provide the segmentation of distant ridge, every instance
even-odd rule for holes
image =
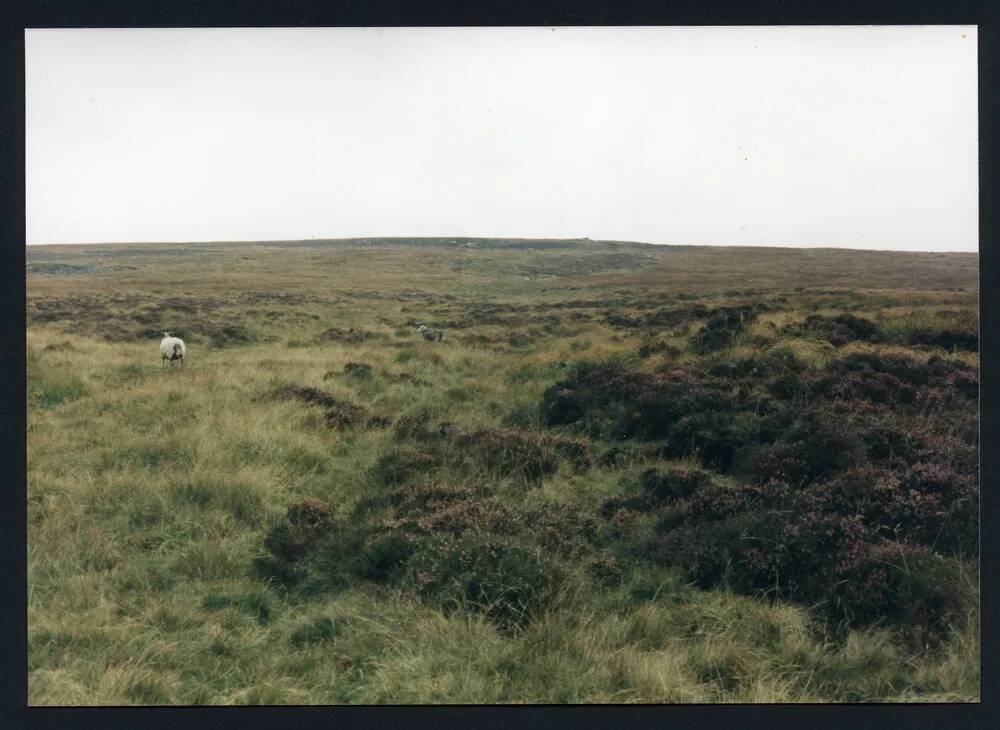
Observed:
[[[808,252],[828,252],[826,251],[896,253],[935,255],[956,254],[978,256],[978,251],[914,251],[898,249],[866,249],[831,246],[796,246],[761,244],[681,244],[582,238],[471,237],[463,236],[413,237],[391,236],[387,237],[364,237],[221,241],[100,242],[27,244],[26,249],[29,253],[34,250],[70,247],[82,253],[88,248],[111,247],[126,247],[135,251],[166,253],[175,248],[207,246],[223,247],[256,245],[276,247],[318,247],[343,245],[354,246],[396,246],[464,248],[488,250],[548,250],[581,247],[600,247],[604,246],[682,250],[697,250],[701,249],[741,251],[750,250],[790,250]]]

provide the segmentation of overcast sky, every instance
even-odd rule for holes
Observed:
[[[794,245],[941,251],[978,249],[976,29],[963,27],[271,29],[130,29],[30,30],[26,32],[27,243],[248,240],[389,236],[585,237],[658,243]]]

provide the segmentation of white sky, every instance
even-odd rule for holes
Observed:
[[[27,233],[28,243],[298,239],[361,236],[464,236],[573,237],[687,244],[750,244],[973,251],[978,249],[976,28],[962,26],[884,27],[284,29],[87,29],[26,31]]]

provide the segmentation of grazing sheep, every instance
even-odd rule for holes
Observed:
[[[162,364],[169,360],[172,367],[173,361],[178,360],[183,364],[186,352],[185,343],[180,338],[174,337],[168,332],[163,332],[164,336],[160,343],[161,363]]]
[[[434,341],[441,341],[443,338],[443,332],[439,330],[433,330],[424,325],[422,325],[416,330],[422,335],[425,340],[433,342]]]

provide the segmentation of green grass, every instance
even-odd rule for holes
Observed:
[[[394,424],[407,417],[474,429],[514,428],[540,432],[539,397],[573,362],[622,357],[645,372],[702,361],[688,348],[704,317],[675,326],[614,326],[608,315],[646,316],[663,309],[785,299],[713,359],[784,349],[816,369],[848,351],[906,352],[920,359],[939,354],[976,365],[978,353],[902,342],[906,334],[975,321],[977,257],[868,252],[675,248],[581,242],[526,248],[486,240],[471,248],[425,241],[362,241],[353,243],[42,247],[28,250],[29,540],[29,699],[30,705],[426,703],[809,702],[978,701],[979,695],[978,606],[932,647],[913,647],[894,627],[874,625],[833,632],[812,608],[688,585],[676,570],[624,558],[620,584],[597,584],[582,564],[572,564],[556,599],[520,631],[507,632],[477,611],[449,611],[401,585],[357,582],[335,590],[322,583],[312,592],[269,581],[252,569],[270,529],[283,523],[289,504],[318,498],[341,520],[386,489],[374,476],[381,457],[415,441],[395,435]],[[480,488],[520,515],[568,505],[596,518],[603,499],[622,494],[626,478],[657,462],[637,453],[578,473],[564,464],[532,483],[503,470],[450,458],[436,478]],[[837,347],[808,337],[782,338],[776,330],[816,313],[850,312],[879,322],[893,340]],[[319,388],[385,421],[343,430],[329,427],[322,407],[268,398],[282,383]],[[190,357],[185,366],[160,367],[155,329],[184,332]],[[446,326],[442,343],[420,341],[410,321]],[[360,343],[320,337],[331,327],[373,332]],[[640,344],[662,339],[678,350],[636,357]],[[364,378],[343,374],[347,362],[372,366]]]

